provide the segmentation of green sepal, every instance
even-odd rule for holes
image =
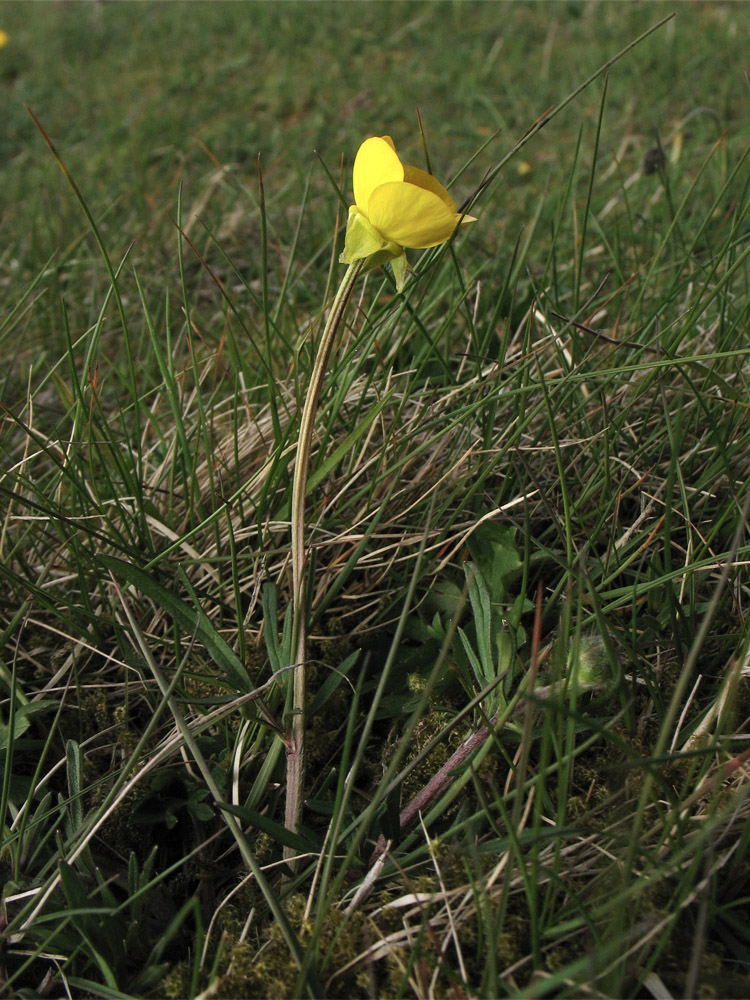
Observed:
[[[393,258],[390,262],[398,291],[401,292],[404,286],[408,265],[406,254],[403,249],[399,256]]]
[[[344,249],[339,258],[340,263],[349,264],[364,258],[365,262],[361,274],[390,262],[398,290],[401,291],[404,285],[408,266],[404,249],[396,243],[385,241],[378,231],[355,206],[350,206]]]
[[[339,259],[341,263],[349,264],[361,259],[370,257],[383,249],[387,243],[380,234],[356,208],[356,206],[352,206],[349,211],[344,250]]]

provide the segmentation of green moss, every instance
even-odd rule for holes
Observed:
[[[201,983],[200,988],[219,1000],[235,1000],[238,996],[249,999],[272,997],[281,999],[296,995],[298,974],[278,924],[266,924],[257,939],[249,937],[239,942],[237,935],[244,922],[242,915],[247,901],[244,888],[233,901],[234,906],[223,908],[221,921],[225,937],[220,973],[209,983]],[[332,907],[327,913],[317,941],[318,977],[325,986],[325,995],[333,1000],[346,997],[363,998],[370,996],[371,970],[357,966],[346,968],[364,952],[369,940],[365,930],[367,919],[361,912],[347,918],[341,909]],[[296,895],[286,902],[285,907],[290,923],[297,933],[303,949],[312,947],[313,922],[304,918],[306,897]],[[180,963],[172,968],[161,984],[162,993],[171,998],[189,995],[191,968],[188,963]]]
[[[423,788],[448,760],[452,753],[460,746],[464,734],[454,728],[446,737],[441,740],[430,754],[421,761],[409,774],[404,782],[402,790],[402,802],[406,803]],[[416,727],[411,747],[407,756],[407,761],[415,759],[425,746],[440,733],[453,718],[449,713],[442,711],[431,711]]]
[[[111,720],[106,692],[103,688],[99,688],[89,693],[82,699],[80,709],[80,718],[82,737],[85,739],[95,735],[108,728],[111,724]]]
[[[130,757],[135,749],[138,742],[139,737],[129,726],[129,720],[127,708],[124,704],[114,708],[113,716],[116,727],[117,741],[123,752],[126,757]]]
[[[181,962],[172,967],[160,984],[159,992],[172,1000],[178,1000],[189,996],[191,987],[192,977],[192,965],[187,962]]]
[[[321,631],[322,638],[310,644],[316,660],[322,665],[333,668],[338,668],[354,649],[356,644],[350,624],[346,625],[340,617],[330,616],[324,620]]]

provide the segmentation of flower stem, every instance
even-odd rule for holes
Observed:
[[[287,747],[287,784],[285,825],[288,830],[296,832],[301,811],[304,774],[305,696],[305,669],[307,637],[305,551],[305,499],[308,477],[313,428],[323,381],[335,336],[342,322],[354,283],[365,261],[358,260],[348,266],[333,302],[318,348],[301,416],[295,462],[291,507],[293,599],[292,620],[293,684],[291,729]]]

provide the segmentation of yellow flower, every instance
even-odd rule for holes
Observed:
[[[421,249],[436,246],[450,239],[458,225],[476,221],[473,217],[460,214],[450,194],[432,175],[418,168],[402,164],[390,136],[368,138],[359,148],[353,170],[354,205],[350,207],[344,251],[339,260],[347,264],[367,257],[366,270],[390,260],[399,290],[403,287],[406,271],[405,248]]]
[[[8,39],[7,33],[0,28],[0,49],[7,43]]]

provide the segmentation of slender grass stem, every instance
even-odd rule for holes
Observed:
[[[307,636],[305,560],[305,499],[308,477],[313,428],[323,381],[335,336],[342,322],[354,283],[365,261],[359,260],[349,265],[334,299],[318,348],[300,420],[293,484],[291,514],[292,540],[293,616],[292,647],[293,652],[292,717],[287,753],[287,790],[285,824],[288,830],[297,831],[301,809],[304,774],[305,694],[306,683],[305,668]]]

